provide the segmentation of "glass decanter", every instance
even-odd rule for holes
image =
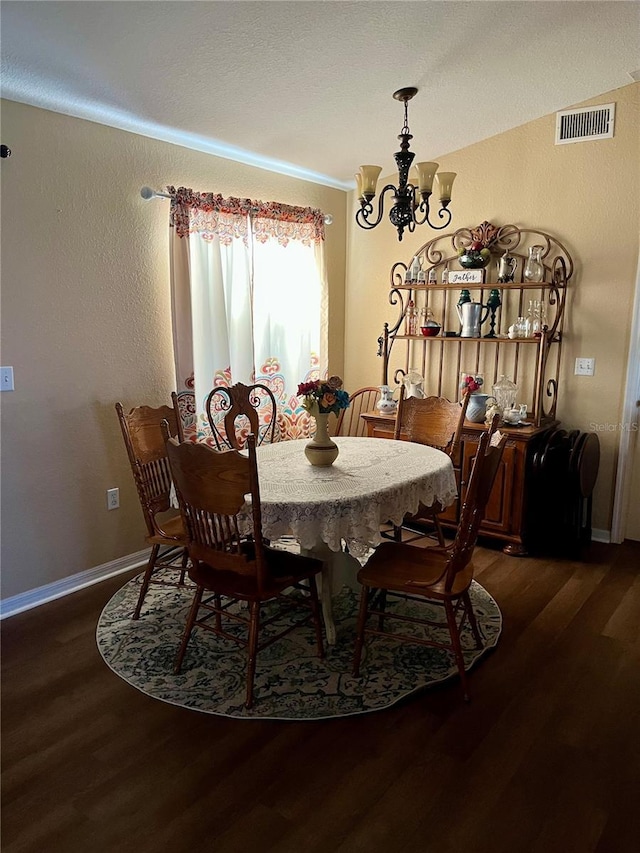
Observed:
[[[523,276],[526,281],[533,282],[542,282],[544,279],[544,266],[541,258],[544,246],[535,245],[528,248],[528,257],[525,264],[523,272]]]
[[[506,375],[502,374],[497,382],[492,386],[492,392],[502,413],[506,410],[510,410],[515,406],[518,390],[516,383],[509,379]]]

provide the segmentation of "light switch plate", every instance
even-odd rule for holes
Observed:
[[[0,367],[0,391],[14,391],[14,377],[12,365],[7,367]]]
[[[589,358],[577,357],[575,364],[575,375],[593,376],[595,367],[595,358]]]

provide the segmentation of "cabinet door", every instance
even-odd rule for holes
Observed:
[[[496,475],[496,479],[488,500],[483,521],[481,525],[481,531],[493,531],[505,533],[511,532],[514,472],[516,447],[507,445],[504,449],[501,464]],[[469,480],[473,459],[477,451],[478,443],[471,441],[465,441],[463,447],[461,495],[463,501],[466,494],[466,485]]]

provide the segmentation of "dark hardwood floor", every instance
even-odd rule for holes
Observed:
[[[214,851],[218,853],[459,853],[636,853],[640,848],[640,543],[610,546],[595,543],[586,561],[505,557],[499,550],[477,549],[478,579],[497,599],[504,617],[503,634],[496,650],[481,661],[470,677],[472,704],[462,703],[457,680],[385,712],[333,721],[290,723],[233,720],[186,711],[148,698],[119,679],[104,665],[94,642],[95,623],[104,604],[127,577],[121,576],[3,622],[2,849],[7,853],[97,853],[108,851]]]

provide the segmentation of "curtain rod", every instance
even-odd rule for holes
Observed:
[[[140,194],[143,199],[148,200],[156,198],[171,198],[170,194],[155,190],[147,186],[143,186],[140,191]],[[326,225],[331,225],[333,221],[333,216],[330,214],[324,214],[324,221]]]

